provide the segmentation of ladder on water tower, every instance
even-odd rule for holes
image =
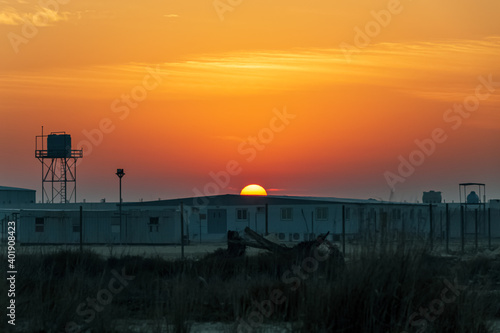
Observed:
[[[60,171],[60,180],[61,182],[60,187],[60,191],[61,203],[66,203],[66,196],[67,198],[66,191],[66,185],[67,180],[66,173],[67,163],[66,158],[62,158],[61,160]]]

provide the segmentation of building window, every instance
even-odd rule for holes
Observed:
[[[200,215],[200,220],[203,220],[207,219],[207,214],[203,213],[201,214]]]
[[[149,232],[159,232],[159,217],[150,217],[149,225]]]
[[[292,208],[281,208],[281,220],[292,220]]]
[[[248,210],[246,209],[237,209],[237,220],[244,221],[248,220]]]
[[[39,218],[35,218],[35,232],[44,232],[44,218],[38,217]]]
[[[392,216],[394,220],[400,220],[401,218],[401,210],[399,209],[396,209],[392,210],[392,215],[394,216]]]
[[[73,224],[72,227],[72,231],[75,233],[79,233],[80,231],[80,225],[78,224]]]
[[[319,220],[328,220],[328,207],[317,207],[316,210],[316,219]]]

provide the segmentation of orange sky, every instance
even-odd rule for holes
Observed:
[[[45,131],[65,131],[72,135],[74,148],[83,148],[85,156],[78,168],[78,199],[117,201],[116,168],[125,168],[124,200],[150,200],[188,196],[214,189],[212,173],[220,175],[233,162],[236,172],[218,183],[217,193],[238,193],[246,184],[259,183],[272,194],[309,195],[388,199],[392,188],[394,200],[420,201],[423,190],[440,190],[448,201],[458,199],[458,182],[485,182],[488,197],[500,199],[500,60],[500,2],[493,0],[477,2],[460,0],[344,1],[251,0],[232,7],[227,0],[100,1],[94,0],[0,1],[0,185],[32,188],[41,191],[41,165],[34,157],[34,139],[44,125]],[[425,155],[414,141],[430,142],[434,130],[441,129],[441,140]],[[411,175],[402,175],[398,170],[401,158],[417,162]],[[455,105],[463,111],[452,111]]]

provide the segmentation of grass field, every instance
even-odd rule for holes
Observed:
[[[259,250],[252,250],[245,257],[227,258],[222,251],[213,252],[220,244],[198,246],[190,245],[185,248],[186,260],[180,260],[180,247],[129,247],[117,248],[97,247],[80,252],[71,248],[20,248],[17,257],[18,272],[16,284],[17,332],[227,332],[444,332],[494,332],[493,321],[500,319],[500,250],[462,256],[431,253],[421,246],[388,246],[351,245],[348,249],[345,268],[341,268],[338,261],[321,255],[287,259]],[[6,295],[8,287],[5,280],[0,286],[0,294]],[[2,320],[1,332],[15,331]],[[5,309],[8,301],[2,296],[0,306]]]

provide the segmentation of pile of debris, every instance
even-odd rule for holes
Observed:
[[[237,231],[228,231],[227,238],[227,248],[226,253],[228,257],[238,257],[244,255],[247,246],[249,247],[267,250],[288,261],[295,260],[300,261],[309,257],[316,257],[327,258],[334,263],[335,267],[344,269],[345,265],[344,258],[338,247],[327,240],[328,233],[319,235],[315,240],[301,242],[294,246],[290,247],[270,241],[257,233],[248,227],[244,229],[245,234],[252,240],[246,240],[241,237]]]

